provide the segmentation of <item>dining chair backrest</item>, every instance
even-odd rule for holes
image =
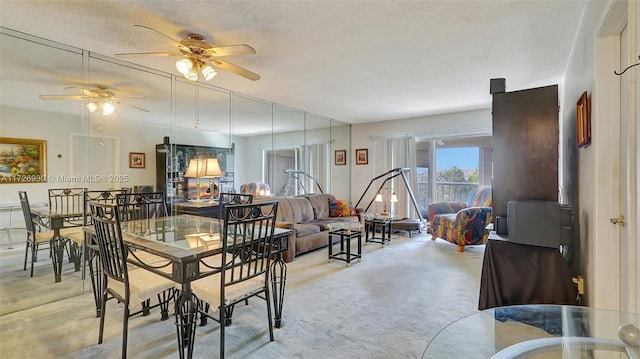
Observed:
[[[126,259],[128,255],[128,249],[123,240],[122,235],[118,205],[114,203],[102,203],[89,201],[90,212],[95,230],[96,237],[99,250],[99,257],[103,272],[110,280],[114,280],[124,284],[127,299],[129,290],[128,285],[128,275]]]
[[[69,225],[76,226],[82,225],[83,223],[84,194],[85,188],[56,188],[54,189],[48,189],[49,207],[51,211],[59,213],[72,214],[77,214],[77,216],[64,218]]]
[[[36,230],[35,225],[33,221],[33,217],[31,213],[30,206],[27,193],[26,191],[18,191],[18,193],[23,213],[25,221],[26,228],[29,233],[33,236],[35,236]]]
[[[253,202],[253,195],[249,194],[231,193],[219,193],[219,208],[218,212],[221,219],[224,219],[225,209],[226,205],[245,204],[249,204]]]
[[[89,202],[116,204],[117,200],[116,195],[121,194],[125,194],[129,192],[128,188],[122,188],[124,189],[92,190],[84,190],[84,205],[83,207],[85,210],[83,217],[84,218],[83,225],[91,225],[92,221],[91,212],[89,206]]]
[[[117,194],[116,197],[120,215],[120,220],[124,222],[125,221],[163,217],[167,216],[167,209],[163,192],[147,192],[143,193],[135,193]]]
[[[278,202],[264,202],[248,204],[227,205],[225,209],[222,247],[222,262],[225,268],[221,272],[222,277],[221,284],[221,294],[224,299],[224,287],[265,274],[268,270],[270,261],[273,256],[273,239]]]

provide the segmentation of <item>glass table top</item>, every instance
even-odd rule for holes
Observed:
[[[496,359],[517,358],[627,358],[640,359],[640,314],[627,313],[587,307],[552,305],[523,305],[487,309],[462,318],[443,328],[428,344],[421,358],[492,358]]]
[[[130,221],[122,223],[122,231],[126,241],[130,243],[135,243],[146,246],[150,246],[157,249],[161,247],[151,246],[154,242],[177,249],[193,251],[203,251],[219,249],[221,245],[222,232],[224,227],[224,221],[220,219],[189,215],[174,216],[146,219]],[[285,229],[275,228],[273,234],[277,235],[290,231]],[[234,231],[242,231],[241,225],[234,229]],[[183,252],[172,252],[177,255]],[[188,255],[186,252],[181,255]]]

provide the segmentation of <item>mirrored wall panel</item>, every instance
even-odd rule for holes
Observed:
[[[25,265],[27,235],[25,218],[36,216],[43,231],[53,229],[52,214],[61,212],[50,193],[62,193],[79,201],[64,225],[81,225],[88,220],[83,201],[89,193],[162,192],[170,214],[187,214],[210,215],[220,192],[239,192],[246,188],[260,188],[259,196],[291,196],[309,193],[333,193],[340,198],[349,198],[349,182],[350,125],[304,111],[214,86],[210,83],[188,81],[183,77],[28,35],[0,27],[0,278],[0,315],[68,297],[93,291],[89,256],[81,256],[83,243],[76,247],[66,240],[60,267],[52,262],[48,246],[42,245],[33,262],[30,247]],[[26,192],[31,208],[25,212],[19,199],[18,191]],[[335,163],[335,150],[346,150],[346,163]]]

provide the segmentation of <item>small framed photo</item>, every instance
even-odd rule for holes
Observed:
[[[336,150],[335,153],[335,165],[346,165],[346,150]]]
[[[577,143],[578,147],[586,147],[590,145],[591,141],[591,106],[590,99],[586,91],[585,91],[578,100],[576,110],[576,115],[577,121],[576,125],[577,133]]]
[[[356,161],[356,165],[367,165],[368,163],[368,149],[356,149],[355,152]]]
[[[145,168],[146,164],[146,154],[144,153],[134,152],[130,152],[129,155],[129,168]]]

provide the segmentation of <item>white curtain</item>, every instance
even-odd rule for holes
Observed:
[[[414,137],[399,137],[395,138],[388,138],[376,139],[374,142],[374,159],[373,163],[376,177],[397,168],[407,168],[411,171],[404,173],[409,186],[413,192],[417,185],[415,176],[416,166],[416,146]],[[382,191],[383,199],[387,201],[389,210],[393,216],[402,217],[417,218],[417,214],[402,175],[398,175],[391,180],[384,184]],[[372,196],[375,196],[375,191],[377,191],[388,176],[381,178],[373,184],[370,192],[374,191]],[[395,193],[398,200],[397,204],[389,202],[393,193]],[[390,176],[396,173],[395,172],[388,175]]]
[[[325,193],[331,193],[329,174],[330,159],[329,152],[329,143],[318,143],[305,146],[307,155],[306,161],[306,173],[315,178]],[[318,187],[311,178],[305,177],[300,178],[304,180],[304,184],[307,193],[320,193]]]

